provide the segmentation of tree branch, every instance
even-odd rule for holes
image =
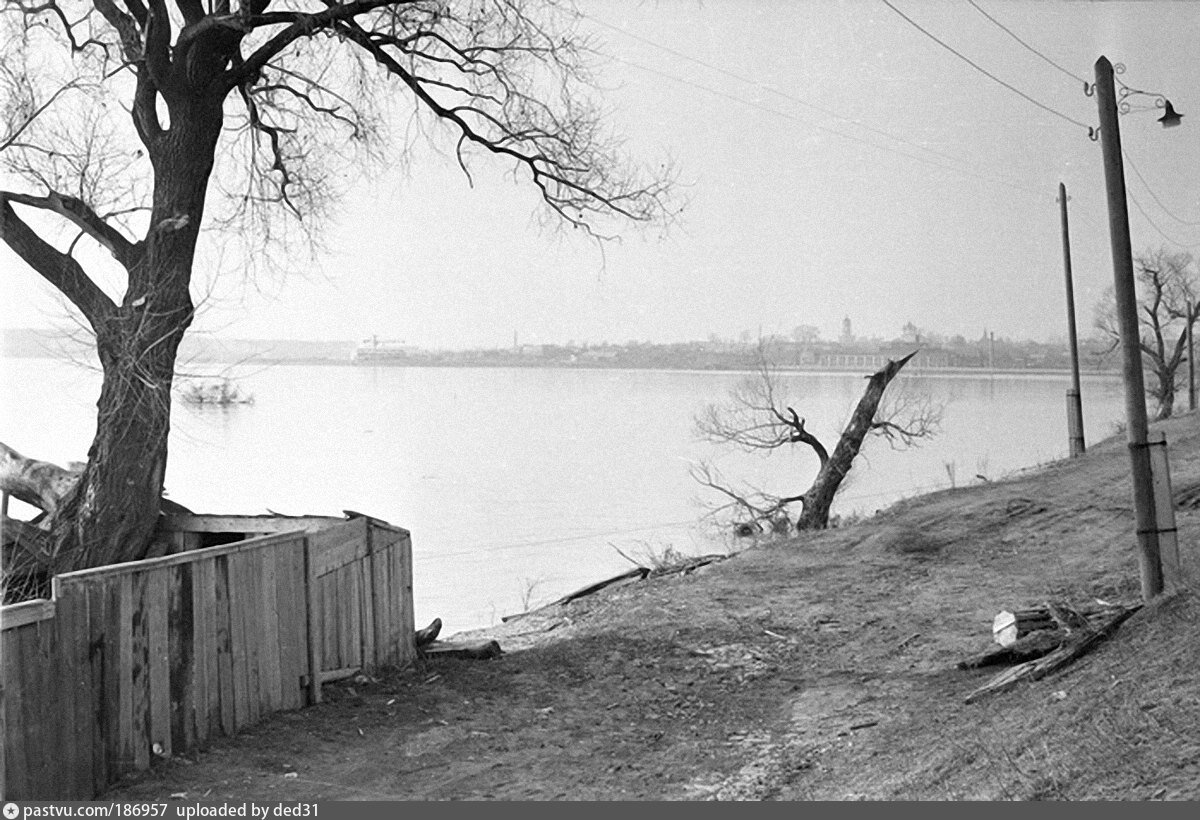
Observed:
[[[52,285],[64,294],[82,313],[95,330],[117,309],[111,299],[90,279],[76,260],[54,248],[39,237],[13,210],[10,203],[11,194],[0,192],[0,241],[4,241],[13,251]]]
[[[11,192],[0,192],[0,196],[9,201],[55,213],[71,222],[110,251],[116,260],[128,269],[133,265],[138,248],[118,231],[92,210],[88,205],[78,198],[62,195],[53,191],[45,196],[35,196]]]

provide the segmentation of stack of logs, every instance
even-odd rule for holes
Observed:
[[[989,694],[1009,690],[1021,680],[1037,680],[1066,666],[1085,654],[1115,631],[1121,623],[1136,612],[1142,606],[1114,604],[1098,600],[1096,604],[1075,609],[1062,602],[1048,601],[1040,607],[1000,612],[993,621],[993,638],[1001,647],[957,663],[959,669],[972,669],[990,665],[1017,664],[999,674],[969,694],[965,700],[971,703]]]

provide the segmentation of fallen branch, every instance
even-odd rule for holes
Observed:
[[[965,699],[965,703],[972,703],[989,694],[1007,691],[1023,680],[1038,680],[1067,666],[1088,652],[1115,631],[1128,618],[1140,609],[1141,604],[1127,608],[1123,608],[1106,618],[1092,629],[1078,632],[1059,648],[1039,659],[1028,661],[1003,672],[969,694]]]
[[[502,650],[497,640],[492,639],[475,643],[454,643],[442,641],[435,641],[420,648],[420,652],[427,657],[433,656],[462,658],[469,659],[490,659],[502,655]]]
[[[1039,658],[1046,655],[1062,646],[1066,639],[1066,634],[1060,630],[1047,629],[1030,633],[1011,644],[992,649],[979,655],[959,662],[956,668],[963,669],[971,669],[994,665],[1009,665]]]

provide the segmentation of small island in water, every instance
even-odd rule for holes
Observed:
[[[231,379],[223,378],[218,380],[204,381],[193,381],[181,390],[180,398],[184,403],[196,405],[206,405],[225,406],[254,403],[254,395],[243,392]]]

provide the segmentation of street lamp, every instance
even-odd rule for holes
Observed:
[[[1121,342],[1127,423],[1127,439],[1131,461],[1136,532],[1139,548],[1139,561],[1143,599],[1147,601],[1164,591],[1163,572],[1149,448],[1147,443],[1148,427],[1127,202],[1118,121],[1118,105],[1123,113],[1131,110],[1127,97],[1146,93],[1122,86],[1119,101],[1114,85],[1114,66],[1102,55],[1095,63],[1095,91],[1098,103],[1100,125],[1099,134],[1103,152],[1118,325]],[[1166,111],[1160,120],[1166,128],[1178,125],[1180,117],[1162,95],[1148,95],[1156,97],[1156,106]]]

